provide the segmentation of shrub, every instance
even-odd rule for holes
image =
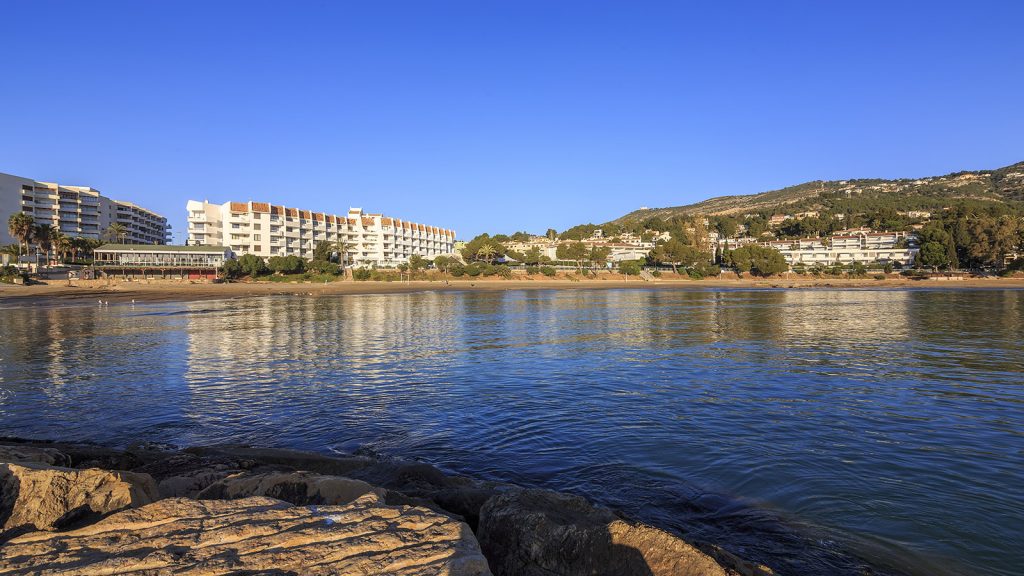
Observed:
[[[460,262],[454,262],[449,265],[449,273],[454,277],[460,277],[466,274],[465,265]]]
[[[268,273],[268,269],[262,257],[251,254],[245,254],[237,260],[242,274],[247,276],[254,277]]]
[[[750,272],[755,275],[765,277],[787,271],[789,267],[782,253],[774,248],[750,244],[731,251],[731,258],[738,272]]]
[[[659,270],[655,270],[653,271],[652,272],[652,276],[659,278],[662,276],[662,272]]]
[[[508,266],[503,264],[494,267],[495,273],[499,276],[505,279],[510,279],[513,275],[511,268]]]
[[[237,259],[230,259],[225,261],[221,269],[221,272],[225,278],[237,278],[242,276],[241,267]]]
[[[548,277],[554,277],[557,272],[555,268],[551,266],[540,266],[540,273]]]
[[[540,267],[535,265],[528,265],[530,266],[526,266],[525,270],[527,275],[535,275],[539,273],[540,273]]]
[[[719,275],[721,271],[720,267],[710,262],[704,262],[702,261],[693,266],[690,271],[690,276],[698,279],[706,277]],[[693,275],[695,271],[696,275]]]
[[[370,279],[372,274],[371,270],[363,268],[358,268],[353,270],[353,280],[365,281]]]
[[[491,264],[485,264],[482,269],[483,276],[492,276],[497,274],[497,267]]]
[[[276,256],[269,258],[267,265],[270,270],[279,274],[295,274],[302,273],[305,268],[305,261],[297,256],[290,255],[285,257]]]
[[[877,274],[873,276],[875,280],[885,280],[886,276],[883,274]]]
[[[0,282],[10,284],[15,283],[15,280],[20,277],[23,283],[28,283],[28,275],[22,272],[16,267],[11,264],[0,269]]]
[[[465,266],[464,270],[465,274],[471,277],[475,277],[481,275],[481,268],[476,264],[470,264]]]
[[[313,260],[308,263],[307,267],[309,271],[319,274],[327,274],[338,275],[341,270],[339,265],[325,260]]]
[[[849,275],[852,277],[865,277],[867,273],[867,270],[864,264],[860,262],[855,262],[850,265],[850,270]]]
[[[632,260],[624,261],[619,264],[619,268],[620,272],[626,275],[635,276],[639,275],[641,272],[641,265],[640,261]]]

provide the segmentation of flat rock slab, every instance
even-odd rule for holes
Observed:
[[[35,533],[19,536],[0,548],[0,572],[30,573],[42,575],[159,574],[184,573],[192,575],[250,574],[436,576],[482,576],[491,574],[475,538],[465,524],[422,508],[384,505],[378,495],[369,493],[344,506],[294,506],[276,499],[260,497],[221,501],[174,498],[114,514],[88,527],[65,533]]]
[[[74,469],[55,467],[37,463],[0,463],[0,542],[14,534],[32,530],[58,530],[96,519],[104,515],[131,507],[137,507],[156,501],[159,497],[155,483],[148,475],[129,472],[94,469]]]

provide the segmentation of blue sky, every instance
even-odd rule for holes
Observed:
[[[920,176],[1003,166],[1024,159],[1024,2],[699,2],[591,1],[135,2],[11,1],[0,3],[6,36],[0,54],[0,171],[48,181],[94,186],[112,197],[131,200],[168,215],[183,241],[185,199],[262,200],[316,210],[343,212],[350,206],[456,229],[463,239],[482,232],[536,231],[612,219],[640,206],[680,205],[716,195],[757,192],[815,179]]]

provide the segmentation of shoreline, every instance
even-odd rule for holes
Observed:
[[[380,504],[427,510],[464,524],[477,541],[493,576],[579,576],[582,558],[593,557],[629,571],[613,573],[659,576],[771,576],[791,573],[798,565],[812,574],[910,576],[899,567],[871,561],[844,543],[825,552],[811,545],[820,536],[808,524],[798,528],[781,516],[745,522],[734,537],[707,539],[676,528],[668,529],[593,499],[551,488],[484,479],[469,472],[448,470],[427,462],[360,449],[349,453],[234,443],[182,446],[150,440],[114,444],[83,439],[27,438],[0,434],[0,487],[11,480],[11,466],[30,466],[51,474],[64,471],[103,472],[132,476],[150,485],[148,503],[191,501],[236,501],[262,496],[327,514],[328,506],[349,502],[353,482],[380,496]],[[96,522],[116,518],[127,507],[74,516],[71,523],[38,531],[6,528],[0,521],[0,566],[5,543],[18,544],[20,536],[52,535],[58,539],[66,531],[90,531]],[[242,532],[259,526],[244,515],[235,527]],[[767,548],[748,550],[752,529]],[[18,502],[0,501],[0,515],[17,510]],[[595,536],[594,530],[622,537],[621,543]],[[930,559],[918,558],[910,563],[920,566],[931,564]],[[48,498],[70,487],[65,485],[45,493]],[[522,570],[547,563],[549,571]],[[104,486],[86,488],[103,494]],[[45,481],[31,490],[37,496]],[[587,573],[612,575],[605,569]],[[729,514],[740,514],[733,505]],[[705,568],[692,571],[697,563]],[[735,506],[747,507],[736,499]],[[573,553],[562,552],[568,545]]]
[[[424,292],[484,292],[520,290],[595,290],[618,289],[671,290],[752,289],[1024,289],[1024,278],[973,278],[954,281],[912,280],[900,277],[879,280],[871,279],[782,277],[778,278],[688,279],[665,279],[654,281],[610,279],[603,278],[580,280],[557,279],[529,280],[481,279],[465,280],[365,281],[344,280],[327,283],[301,282],[268,282],[190,283],[186,281],[147,280],[139,281],[55,281],[27,286],[15,285],[0,285],[0,304],[85,303],[91,304],[100,299],[112,303],[138,301],[151,303],[230,299],[285,295],[302,296],[406,294]]]
[[[13,485],[15,499],[0,500],[0,516],[17,517],[21,524],[0,523],[0,565],[4,565],[4,545],[19,551],[40,542],[52,557],[37,561],[83,567],[117,558],[118,565],[161,557],[172,545],[181,518],[172,520],[140,558],[120,548],[130,537],[111,536],[100,544],[111,548],[77,557],[76,544],[68,551],[63,538],[87,540],[93,533],[129,532],[140,529],[131,523],[141,515],[192,506],[189,501],[250,508],[235,516],[232,533],[262,538],[264,530],[250,500],[265,507],[269,498],[276,509],[289,506],[315,517],[346,511],[342,505],[370,504],[389,518],[410,513],[433,514],[437,521],[462,524],[460,547],[474,552],[484,563],[469,571],[458,570],[464,560],[455,561],[453,575],[504,576],[598,573],[641,573],[653,576],[772,576],[778,572],[764,564],[737,556],[720,545],[668,532],[576,495],[452,473],[423,462],[364,452],[325,454],[297,449],[228,444],[180,447],[154,442],[140,442],[122,448],[86,441],[45,440],[0,436],[0,485]],[[401,554],[413,538],[431,538],[432,527],[415,527],[386,554]],[[132,501],[103,499],[107,490],[125,490],[129,484],[134,495]],[[60,512],[85,492],[101,496],[60,516]],[[173,558],[164,568],[180,571],[192,559],[171,553]],[[6,559],[21,562],[21,568],[35,569],[35,559],[17,552]],[[337,540],[305,540],[300,547],[338,545]],[[351,525],[359,531],[363,517]],[[282,544],[281,554],[293,552]],[[238,553],[227,542],[228,553]]]

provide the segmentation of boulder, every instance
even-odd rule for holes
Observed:
[[[11,445],[0,445],[0,462],[14,463],[25,462],[32,462],[55,466],[69,467],[71,464],[71,460],[69,456],[54,448],[38,446],[13,444]]]
[[[236,574],[370,575],[415,576],[483,576],[491,574],[478,544],[466,525],[425,509],[384,505],[378,495],[369,493],[343,506],[294,506],[275,499],[260,497],[221,501],[174,498],[114,514],[93,525],[66,533],[34,533],[21,536],[0,547],[0,573],[81,574],[143,574],[187,573],[191,575]]]
[[[681,539],[659,529],[622,519],[606,508],[594,507],[581,497],[540,490],[512,490],[489,499],[480,512],[478,535],[481,546],[496,576],[616,576],[625,575],[648,576],[719,576],[734,575],[739,573],[723,567],[711,557]]]
[[[386,493],[383,489],[376,488],[365,482],[337,476],[327,476],[309,472],[301,472],[238,473],[214,482],[196,496],[200,499],[236,499],[254,496],[267,496],[298,505],[334,505],[347,504],[365,494],[371,493],[382,496]]]
[[[156,485],[148,475],[129,472],[92,469],[83,470],[55,467],[37,463],[1,463],[0,469],[0,541],[22,532],[32,530],[59,530],[97,519],[107,514],[127,508],[144,505],[159,499]]]

